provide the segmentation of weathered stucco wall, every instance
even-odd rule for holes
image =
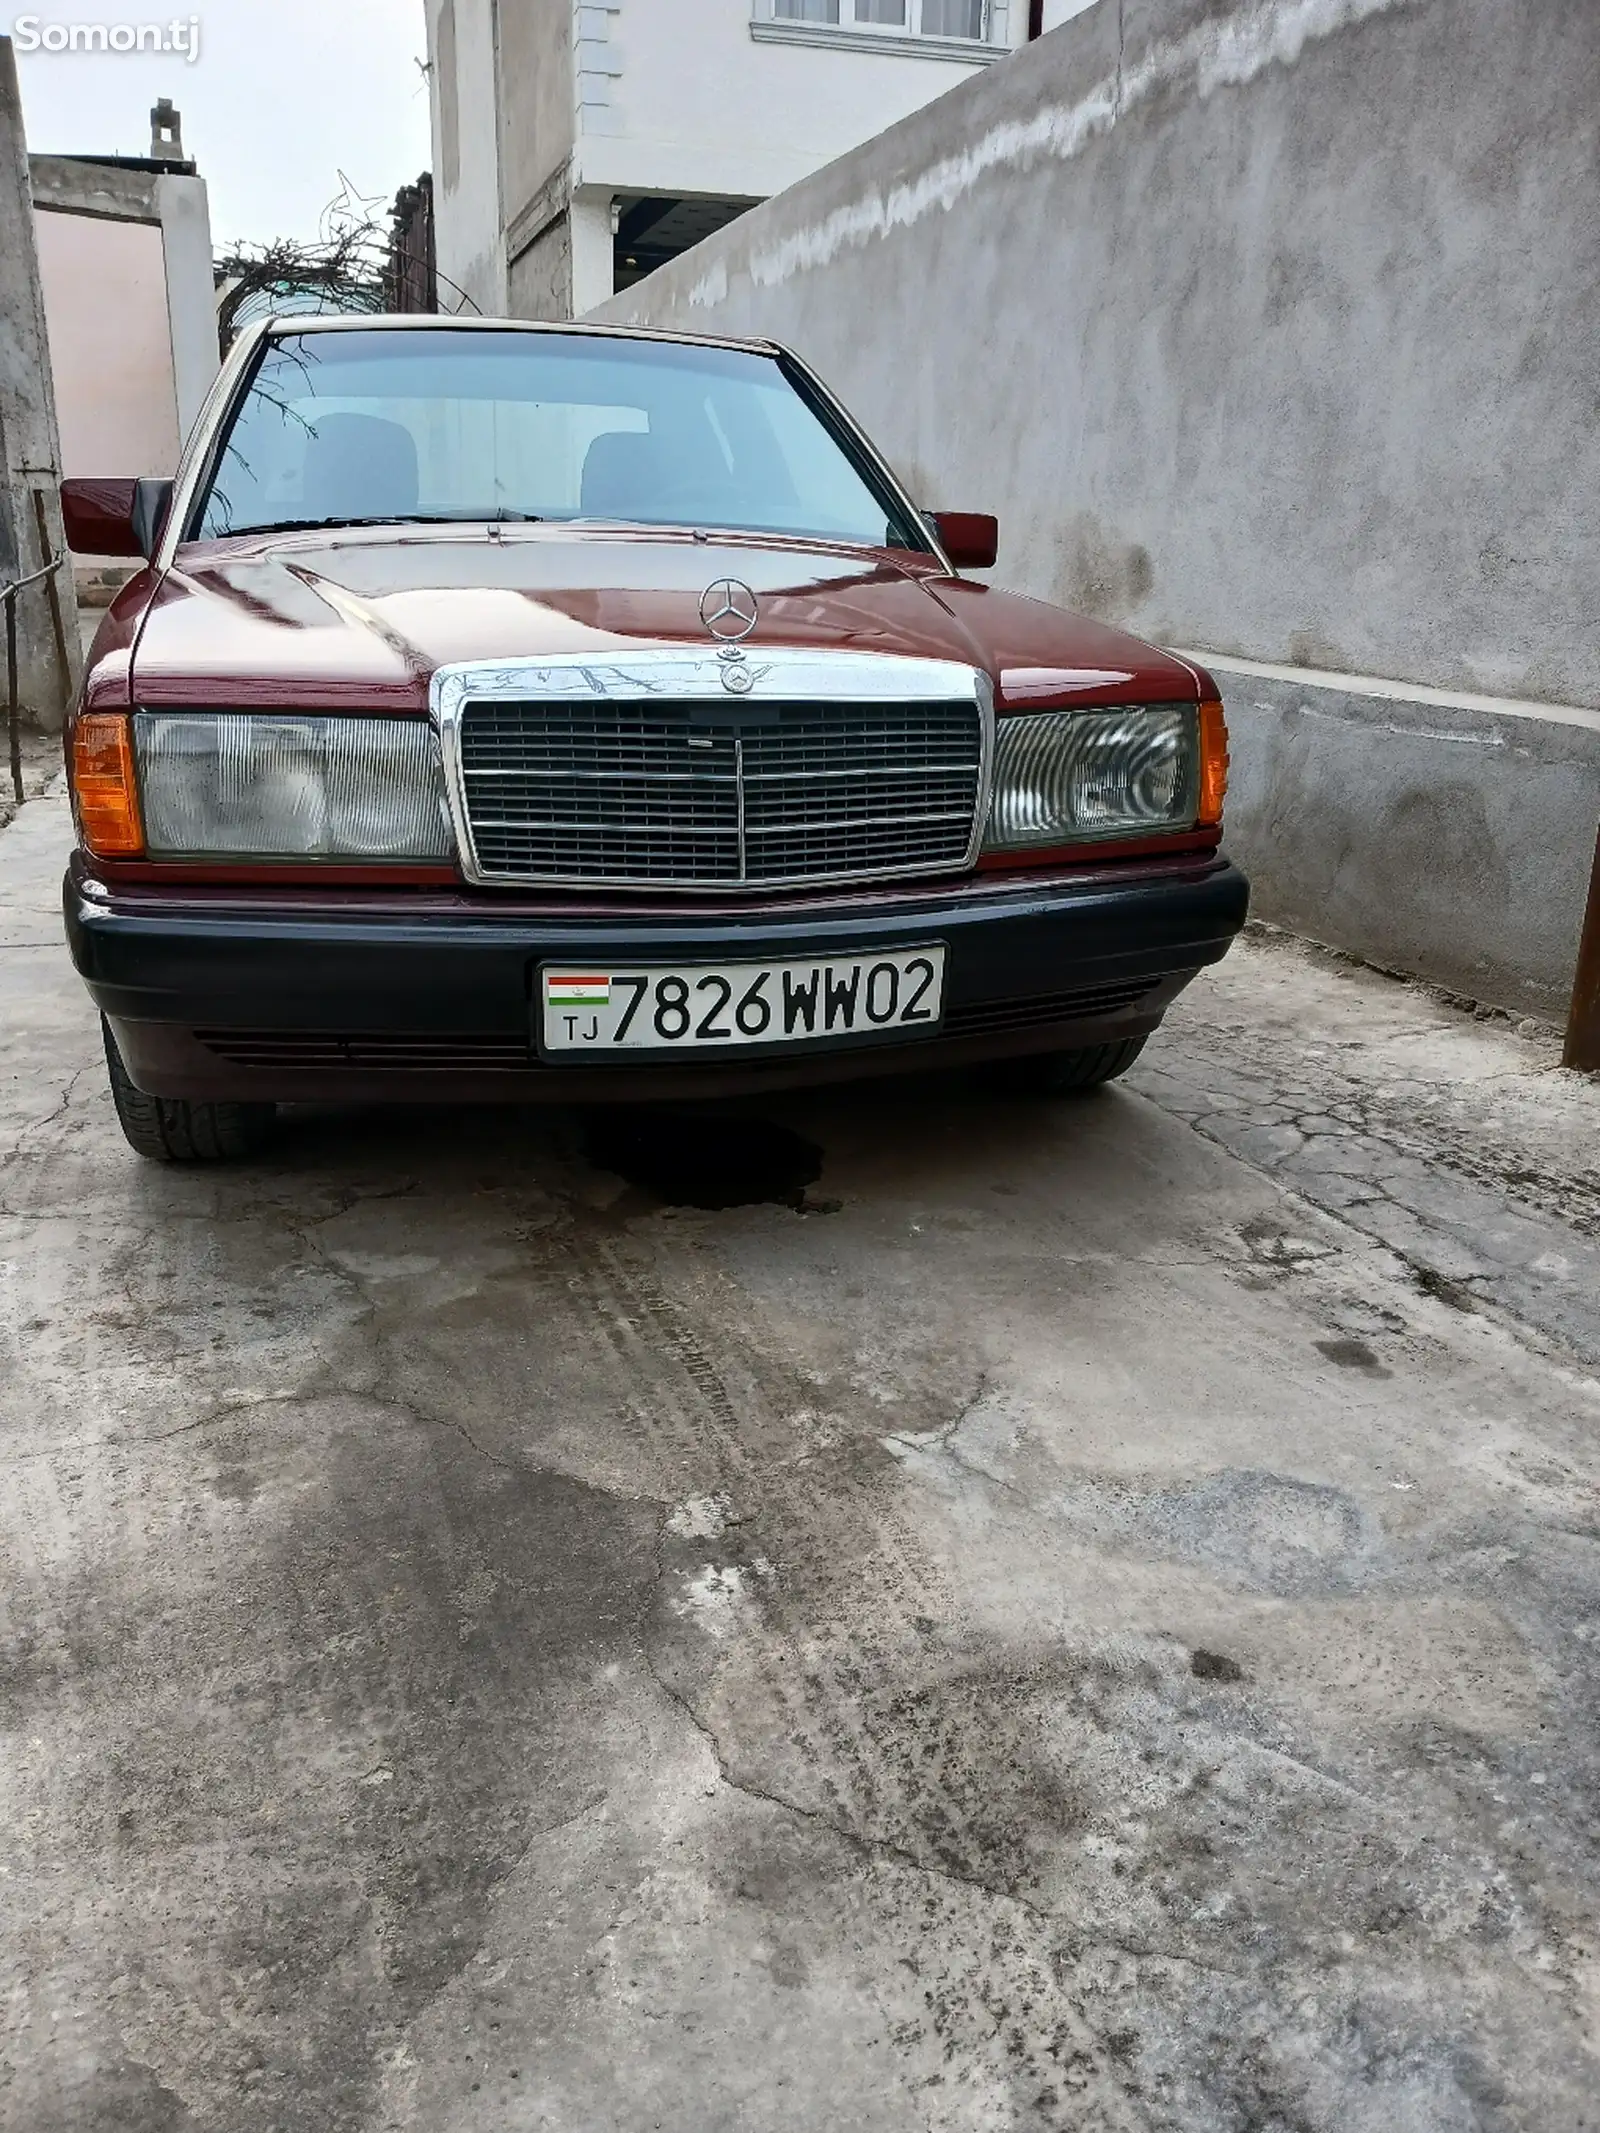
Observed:
[[[1600,6],[1578,0],[1128,0],[1099,6],[804,182],[608,306],[602,315],[770,333],[792,342],[836,383],[929,502],[1002,511],[1001,578],[1156,636],[1237,653],[1508,695],[1600,704],[1594,565],[1600,546],[1600,189]]]
[[[59,500],[61,461],[22,112],[11,39],[0,35],[0,585],[30,576],[66,547]],[[59,727],[80,667],[76,600],[69,570],[58,570],[52,592],[37,581],[17,597],[18,703],[24,717]],[[0,734],[8,711],[6,679],[0,663]]]
[[[576,102],[572,60],[573,8],[570,0],[517,0],[517,5],[495,9],[497,73],[500,84],[516,84],[515,98],[502,97],[496,116],[494,106],[473,108],[462,114],[470,126],[498,125],[501,205],[506,226],[511,229],[552,176],[567,164],[576,136]]]
[[[549,225],[511,261],[508,278],[511,315],[537,320],[562,321],[571,314],[572,251],[570,212],[564,209],[558,219]]]
[[[508,309],[504,252],[501,236],[499,133],[492,119],[496,106],[495,11],[490,0],[426,0],[437,254],[442,308],[500,315]]]
[[[1003,524],[998,580],[1118,622],[1152,638],[1246,659],[1553,705],[1600,707],[1600,188],[1600,6],[1585,0],[1107,0],[742,220],[599,313],[701,330],[766,333],[797,346],[859,413],[926,505],[996,509]],[[1256,837],[1262,811],[1241,796],[1230,837],[1260,881],[1258,908],[1365,953],[1380,953],[1346,888],[1359,871],[1378,878],[1390,775],[1412,777],[1421,808],[1458,756],[1404,750],[1376,729],[1361,742],[1376,782],[1341,801],[1351,845],[1311,923]],[[1504,852],[1443,898],[1462,936],[1436,950],[1420,920],[1402,963],[1450,983]],[[1241,795],[1289,760],[1254,712],[1236,741]],[[1325,795],[1309,758],[1284,838],[1315,844]],[[1555,969],[1577,913],[1551,914],[1539,967]],[[1523,995],[1516,970],[1484,967],[1481,996]],[[1494,778],[1528,775],[1515,752],[1492,755]],[[1387,895],[1406,895],[1404,871],[1388,868]]]
[[[1418,973],[1470,998],[1553,1021],[1565,1019],[1600,815],[1600,713],[1389,687],[1358,677],[1334,677],[1213,660],[1227,705],[1234,763],[1228,805],[1228,843],[1251,875],[1257,914],[1391,969]]]

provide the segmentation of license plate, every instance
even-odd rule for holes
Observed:
[[[545,966],[539,972],[542,1048],[547,1053],[663,1052],[799,1045],[913,1035],[935,1031],[941,1019],[945,949],[936,944],[905,951],[835,958],[715,965],[574,968]]]

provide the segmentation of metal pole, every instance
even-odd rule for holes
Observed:
[[[74,662],[69,648],[64,610],[57,569],[51,567],[45,582],[59,664],[63,713],[70,707],[73,688]],[[52,559],[47,496],[43,489],[35,487],[32,495],[41,562],[49,566]]]
[[[1597,836],[1596,851],[1590,879],[1585,920],[1582,932],[1562,1060],[1563,1066],[1590,1073],[1600,1073],[1600,836]]]
[[[33,584],[49,580],[65,559],[64,552],[51,557],[37,570],[0,589],[0,603],[4,606],[5,618],[9,752],[13,788],[19,805],[24,798],[20,751],[20,713],[16,606],[20,592]]]
[[[10,769],[15,798],[20,807],[24,799],[20,744],[20,719],[16,606],[18,588],[12,585],[4,594],[7,684],[8,690],[8,728]]]

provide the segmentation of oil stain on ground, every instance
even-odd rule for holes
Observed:
[[[835,1212],[838,1202],[812,1199],[806,1190],[821,1177],[824,1158],[822,1149],[784,1126],[741,1115],[645,1109],[594,1111],[586,1122],[585,1149],[591,1164],[620,1176],[668,1205],[713,1210],[770,1202],[808,1213]]]

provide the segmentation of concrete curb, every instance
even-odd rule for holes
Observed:
[[[1600,804],[1600,713],[1412,689],[1363,677],[1308,674],[1198,652],[1223,688],[1234,754],[1227,826],[1228,847],[1252,878],[1254,915],[1388,969],[1411,973],[1476,1001],[1561,1023],[1570,997]]]

